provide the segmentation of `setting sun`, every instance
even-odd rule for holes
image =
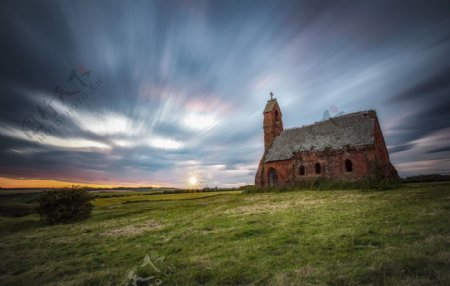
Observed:
[[[193,174],[194,175],[190,175],[188,181],[188,185],[189,189],[199,189],[200,187],[199,177],[197,175]]]
[[[192,176],[191,178],[190,176],[189,183],[190,185],[194,185],[198,184],[198,181],[196,177]]]

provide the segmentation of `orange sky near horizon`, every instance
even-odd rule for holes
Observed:
[[[121,187],[119,186],[126,187],[126,186],[133,187],[143,187],[143,185],[135,185],[131,186],[128,184],[117,184],[113,185],[95,184],[86,184],[74,182],[53,180],[41,179],[13,179],[2,177],[0,177],[0,187],[3,188],[57,188],[68,187],[74,185],[87,187],[102,188],[108,188]],[[157,185],[147,184],[144,186],[155,187],[160,187]]]

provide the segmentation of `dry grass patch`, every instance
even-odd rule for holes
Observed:
[[[158,222],[151,220],[152,221],[141,222],[143,223],[132,224],[126,225],[122,227],[117,228],[108,230],[107,231],[102,233],[103,236],[127,236],[138,235],[148,231],[162,228],[164,226]]]
[[[295,270],[294,271],[298,276],[303,277],[307,277],[314,273],[315,271],[316,270],[312,267],[308,265],[305,266]]]
[[[282,211],[288,209],[292,209],[300,207],[311,206],[318,206],[324,203],[323,201],[316,199],[308,199],[310,200],[290,201],[267,203],[261,203],[250,205],[237,207],[235,208],[229,209],[224,212],[225,214],[240,215],[260,214],[267,213],[273,213],[278,211]]]
[[[204,269],[211,270],[215,267],[215,263],[214,262],[210,257],[206,256],[194,256],[190,258],[191,263],[196,266]]]
[[[450,243],[450,235],[443,235],[437,234],[439,235],[433,235],[429,236],[424,240],[428,242],[438,241],[442,241],[448,243]]]
[[[208,235],[212,234],[225,233],[231,232],[237,228],[235,227],[228,227],[226,228],[218,228],[204,229],[199,232],[203,234],[204,235]]]
[[[440,258],[445,261],[450,262],[450,251],[440,251],[437,256],[439,257],[437,258]]]
[[[283,210],[294,206],[294,204],[287,202],[281,202],[283,203],[263,204],[253,205],[237,207],[232,209],[225,210],[225,214],[240,215],[244,214],[245,215],[256,214],[267,213],[271,213],[279,210]]]

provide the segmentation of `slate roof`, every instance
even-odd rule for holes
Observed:
[[[341,149],[347,146],[358,146],[374,144],[374,117],[377,114],[372,110],[352,113],[333,118],[302,127],[284,130],[274,141],[265,158],[265,162],[291,159],[294,152],[310,150],[314,147],[314,150],[323,150],[326,148],[337,149]]]

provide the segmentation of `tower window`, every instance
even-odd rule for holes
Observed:
[[[346,172],[352,172],[353,170],[352,161],[348,159],[345,161],[345,166]]]
[[[315,173],[317,174],[321,174],[321,167],[320,163],[316,163],[315,166]]]
[[[279,113],[276,109],[275,112],[275,121],[279,121]]]
[[[299,169],[299,173],[301,176],[305,175],[305,168],[302,164]]]

